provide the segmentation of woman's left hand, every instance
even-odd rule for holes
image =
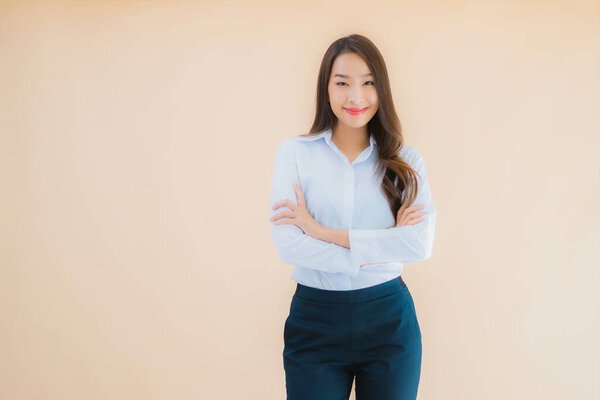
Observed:
[[[275,203],[272,208],[274,210],[281,207],[286,206],[291,209],[272,216],[270,220],[277,225],[284,224],[290,224],[295,225],[302,229],[305,233],[314,238],[319,238],[319,235],[324,227],[315,221],[306,208],[304,197],[299,185],[295,182],[294,187],[298,200],[298,205],[288,199],[280,200]],[[287,216],[287,219],[281,219]]]

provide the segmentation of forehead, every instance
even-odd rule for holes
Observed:
[[[362,78],[372,76],[372,74],[366,62],[359,56],[355,53],[346,53],[338,56],[334,61],[331,72],[331,77],[352,78]]]

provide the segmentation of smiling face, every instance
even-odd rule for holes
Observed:
[[[333,64],[331,74],[329,78],[328,91],[329,99],[332,110],[338,119],[338,122],[353,128],[357,128],[365,126],[375,114],[378,108],[378,98],[373,75],[364,60],[357,53],[347,53],[338,55]]]

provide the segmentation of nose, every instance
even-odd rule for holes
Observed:
[[[364,96],[363,95],[363,89],[360,85],[358,86],[354,86],[348,93],[348,102],[358,107],[359,104],[363,104],[362,100]]]

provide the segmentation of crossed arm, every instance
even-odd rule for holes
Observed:
[[[437,214],[427,178],[427,172],[421,156],[413,166],[419,174],[419,188],[415,204],[423,204],[426,214],[421,222],[415,224],[381,229],[355,229],[345,230],[328,228],[315,222],[305,208],[302,192],[297,184],[299,182],[294,153],[294,142],[288,138],[278,148],[272,180],[271,201],[271,231],[278,255],[285,263],[330,272],[341,272],[355,277],[363,265],[395,262],[404,263],[425,260],[431,256]],[[278,210],[285,205],[290,211]],[[288,216],[288,220],[281,219]]]

